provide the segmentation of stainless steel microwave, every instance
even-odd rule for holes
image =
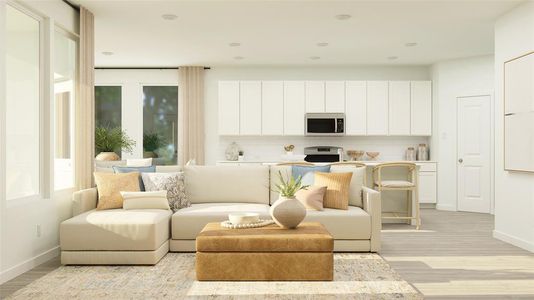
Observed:
[[[345,135],[345,113],[307,113],[305,116],[305,135],[310,136],[341,136]]]

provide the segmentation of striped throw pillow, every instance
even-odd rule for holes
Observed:
[[[324,198],[323,205],[326,208],[330,208],[348,210],[349,198],[349,192],[351,180],[353,174],[352,172],[346,173],[327,173],[315,172],[315,181],[314,185],[321,186],[326,186],[327,188]]]

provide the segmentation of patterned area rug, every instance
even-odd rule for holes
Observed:
[[[176,299],[345,299],[423,299],[422,295],[401,277],[377,254],[361,254],[351,253],[335,254],[335,270],[334,281],[325,282],[200,282],[195,280],[195,254],[175,253],[168,253],[156,266],[62,266],[13,294],[9,299],[159,299],[163,298]]]

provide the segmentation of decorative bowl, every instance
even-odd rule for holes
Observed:
[[[361,160],[362,156],[364,155],[364,151],[358,150],[349,150],[348,149],[347,154],[353,161],[357,161]]]
[[[370,159],[371,160],[377,160],[375,159],[379,156],[380,152],[366,152],[366,154]]]
[[[260,213],[231,213],[228,215],[229,221],[233,224],[247,224],[256,223],[260,221],[259,214]]]

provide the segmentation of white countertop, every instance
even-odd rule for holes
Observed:
[[[412,162],[416,164],[420,164],[437,163],[437,161],[410,161],[398,160],[396,161],[345,161],[348,162],[361,163],[372,166],[372,165],[376,165],[381,163],[398,162]],[[220,160],[216,162],[219,163],[238,163],[265,164],[276,164],[284,162],[289,162],[287,161],[280,161],[252,160],[236,161]],[[313,163],[319,165],[329,164],[330,163]]]

